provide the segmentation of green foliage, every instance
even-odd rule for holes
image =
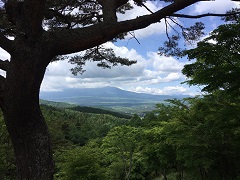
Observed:
[[[42,109],[44,116],[48,124],[52,138],[53,144],[56,147],[69,144],[84,145],[91,139],[99,138],[100,137],[104,137],[111,128],[115,126],[123,124],[127,122],[127,120],[104,114],[95,114],[80,112],[68,109],[60,109],[49,106],[43,105]]]
[[[86,71],[82,68],[85,64],[85,62],[90,60],[93,61],[98,62],[97,65],[98,67],[107,68],[111,68],[112,66],[116,66],[119,64],[125,65],[129,66],[136,63],[138,61],[134,60],[130,60],[126,58],[122,58],[118,56],[116,56],[112,48],[106,48],[103,46],[99,46],[86,50],[86,52],[84,56],[75,55],[75,56],[70,58],[69,62],[72,64],[76,64],[76,66],[75,67],[71,69],[73,75],[78,75],[79,72],[81,74]]]
[[[133,170],[137,167],[135,167],[139,162],[138,163],[139,154],[138,150],[140,146],[139,147],[139,142],[141,142],[141,129],[129,126],[119,126],[110,130],[106,137],[103,140],[102,148],[103,148],[105,156],[107,157],[107,161],[110,163],[109,170],[110,179],[132,179],[132,175],[133,173],[135,177],[136,175],[137,171],[133,172]]]
[[[165,141],[167,137],[165,132],[164,132],[162,127],[156,126],[154,127],[145,129],[143,132],[143,140],[142,145],[143,147],[142,151],[143,157],[147,158],[146,159],[146,163],[149,172],[155,172],[157,176],[158,175],[161,174],[165,177],[169,171],[170,170],[174,168],[175,168],[176,162],[175,154],[175,149]]]
[[[240,123],[239,119],[240,115],[240,98],[234,95],[220,91],[207,96],[191,98],[180,100],[168,100],[167,103],[157,105],[155,110],[142,118],[134,115],[131,120],[118,119],[112,116],[83,113],[67,109],[60,109],[49,106],[42,106],[43,113],[49,126],[53,144],[56,167],[55,179],[58,180],[90,179],[139,180],[159,178],[171,179],[181,179],[185,180],[192,179],[236,179],[240,177],[240,165],[239,167],[240,156],[239,152],[240,146]],[[1,139],[0,149],[1,161],[0,170],[2,179],[14,179],[14,175],[15,169],[12,149],[3,121],[1,121]]]
[[[68,108],[68,109],[80,112],[86,113],[103,114],[107,114],[120,118],[130,119],[132,117],[128,114],[124,113],[120,113],[118,112],[105,109],[92,107],[84,106],[80,106],[76,104],[72,104],[61,102],[56,102],[44,100],[40,100],[40,104],[44,105],[51,106],[59,108]]]
[[[205,25],[201,22],[197,22],[193,25],[187,28],[182,26],[178,22],[171,18],[170,17],[171,23],[172,23],[176,24],[179,29],[177,31],[174,27],[174,34],[171,36],[169,36],[167,27],[167,36],[168,40],[164,42],[163,46],[158,49],[160,55],[169,56],[173,56],[180,57],[184,56],[184,49],[180,48],[179,44],[182,36],[185,43],[186,44],[191,44],[194,42],[198,41],[204,34],[203,29],[204,31]],[[167,19],[165,17],[165,23],[167,24],[169,23]]]
[[[240,64],[239,60],[240,56],[240,47],[239,43],[240,39],[240,25],[239,21],[234,23],[222,25],[212,32],[209,37],[198,43],[197,48],[189,50],[185,52],[189,59],[195,59],[196,57],[196,62],[186,65],[183,70],[183,74],[184,74],[190,79],[185,82],[191,85],[204,85],[203,91],[212,92],[223,89],[224,90],[235,91],[239,92],[239,86],[240,82],[239,78],[240,68]]]
[[[57,164],[57,168],[61,170],[55,174],[55,179],[70,180],[93,180],[91,179],[101,180],[105,179],[104,169],[100,164],[103,157],[99,150],[97,149],[92,148],[92,147],[85,146],[83,147],[76,147],[73,149],[68,150],[63,152],[56,158],[58,163]]]

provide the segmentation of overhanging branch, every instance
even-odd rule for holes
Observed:
[[[126,32],[139,29],[145,28],[150,25],[158,22],[162,19],[166,17],[172,16],[174,13],[187,7],[191,5],[201,1],[202,0],[179,0],[159,10],[152,14],[148,15],[141,16],[135,19],[119,22],[118,27],[119,25],[118,30],[121,31]]]
[[[112,23],[107,21],[83,28],[69,29],[59,29],[53,32],[47,33],[47,36],[54,42],[51,44],[54,44],[52,52],[56,55],[62,55],[77,52],[97,46],[111,40],[117,36],[118,34],[135,30],[145,28],[150,25],[158,22],[162,19],[166,17],[170,16],[174,13],[200,1],[201,0],[178,0],[154,13],[153,14],[141,16],[134,19],[118,22]]]
[[[33,36],[37,35],[42,29],[42,21],[44,16],[44,12],[46,0],[25,0],[24,3],[23,7],[24,17],[24,22],[21,23],[23,23],[28,27],[30,31]]]

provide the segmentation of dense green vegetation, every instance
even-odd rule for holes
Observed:
[[[56,180],[149,180],[153,179],[202,180],[231,180],[240,179],[240,100],[240,85],[238,77],[240,71],[239,56],[240,48],[239,44],[240,36],[240,26],[238,21],[234,21],[232,24],[222,25],[214,31],[209,38],[199,43],[197,48],[185,52],[190,59],[197,58],[195,62],[184,67],[183,72],[189,78],[187,83],[204,86],[203,90],[207,94],[191,98],[187,98],[183,100],[172,99],[167,101],[168,103],[157,104],[155,110],[147,114],[142,119],[136,114],[130,119],[120,118],[112,115],[80,112],[78,108],[58,108],[50,106],[42,105],[42,110],[50,130],[56,164],[55,175]],[[14,179],[15,173],[13,150],[1,114],[0,119],[0,179]]]
[[[96,114],[80,112],[73,110],[69,109],[57,108],[51,106],[43,105],[42,104],[41,108],[49,127],[53,146],[54,154],[57,156],[68,150],[72,150],[75,148],[84,146],[89,140],[100,139],[106,136],[109,130],[116,126],[120,126],[127,123],[129,120],[116,117],[111,115],[105,114]],[[0,179],[13,179],[15,170],[14,161],[14,157],[12,148],[9,137],[6,130],[6,126],[4,124],[2,115],[1,113],[0,120],[0,161]]]
[[[122,119],[109,115],[84,113],[66,109],[60,109],[49,106],[42,106],[42,110],[50,128],[56,165],[55,179],[60,180],[91,179],[107,180],[110,179],[153,179],[157,177],[168,179],[236,179],[240,177],[240,166],[238,162],[240,161],[240,123],[239,119],[240,115],[240,105],[239,98],[233,98],[229,95],[222,96],[221,92],[206,96],[186,99],[182,101],[178,100],[168,100],[169,104],[158,104],[155,111],[148,113],[143,119],[136,115],[130,120]],[[0,174],[2,179],[14,179],[15,166],[14,165],[14,158],[10,142],[2,118],[1,119],[1,144],[0,148],[1,158]]]

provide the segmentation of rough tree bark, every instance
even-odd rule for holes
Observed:
[[[47,50],[38,45],[35,47],[30,46],[26,47],[25,43],[18,44],[18,48],[11,55],[11,60],[8,66],[4,89],[3,104],[2,109],[9,134],[11,138],[15,154],[17,166],[17,179],[26,179],[30,180],[39,179],[53,179],[54,164],[53,162],[51,146],[48,129],[39,106],[39,91],[42,80],[44,76],[45,70],[48,63],[51,58],[48,54]]]

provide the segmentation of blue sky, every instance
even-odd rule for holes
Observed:
[[[66,61],[68,60],[51,63],[48,67],[41,87],[41,91],[60,91],[66,88],[88,88],[110,86],[118,87],[119,88],[136,92],[141,92],[153,94],[166,94],[171,95],[176,94],[193,95],[201,93],[199,87],[190,87],[187,85],[181,84],[185,79],[181,72],[184,65],[189,62],[186,58],[178,59],[171,57],[158,56],[157,50],[166,39],[165,30],[165,24],[163,22],[154,24],[144,29],[133,32],[140,43],[140,45],[133,37],[129,36],[124,40],[119,41],[116,43],[106,43],[105,46],[113,48],[116,54],[116,55],[138,61],[137,63],[129,67],[123,66],[118,66],[111,69],[102,69],[96,66],[96,63],[92,62],[88,62],[84,68],[86,71],[83,75],[73,76],[70,71],[72,65]],[[193,15],[210,12],[217,13],[223,13],[227,10],[240,5],[229,0],[217,0],[215,1],[198,3],[189,7],[182,12]],[[119,20],[131,19],[141,15],[150,13],[145,8],[141,7],[137,7],[133,11],[129,11],[125,14],[118,15]],[[198,19],[198,21],[203,21],[206,25],[206,36],[221,23],[220,18],[212,17],[202,19]],[[161,8],[162,4],[155,1],[145,3],[153,12]],[[0,49],[0,59],[6,59],[10,57],[7,53]],[[180,19],[178,23],[185,24],[189,24],[190,21],[194,23],[194,20]]]

